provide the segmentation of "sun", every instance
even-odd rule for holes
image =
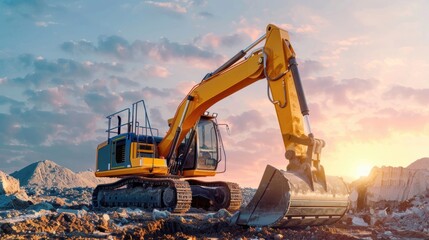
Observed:
[[[356,169],[355,173],[357,177],[359,177],[368,176],[372,168],[372,166],[368,164],[363,163],[361,164],[356,167]]]

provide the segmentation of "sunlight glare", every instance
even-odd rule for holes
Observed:
[[[372,166],[371,165],[362,163],[363,164],[358,165],[356,169],[356,175],[357,177],[361,177],[368,176],[372,168]]]

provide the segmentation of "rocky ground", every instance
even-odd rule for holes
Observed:
[[[215,213],[210,213],[195,209],[191,209],[191,213],[182,215],[172,214],[166,211],[156,211],[144,212],[139,209],[119,208],[97,211],[91,210],[90,199],[92,188],[68,188],[64,189],[54,188],[45,189],[41,188],[28,189],[31,205],[23,209],[12,209],[0,211],[0,231],[1,239],[50,239],[54,238],[83,239],[429,239],[429,204],[429,194],[418,196],[395,207],[384,209],[371,209],[356,213],[349,212],[340,222],[331,226],[309,227],[298,229],[276,229],[265,227],[244,227],[230,224],[231,213],[221,210]],[[249,201],[255,190],[246,187],[243,191],[245,203]]]
[[[180,215],[158,210],[144,211],[139,209],[121,208],[94,210],[91,205],[91,198],[93,187],[109,180],[97,179],[86,173],[75,173],[50,161],[42,161],[14,173],[10,176],[0,171],[0,239],[259,239],[429,239],[429,192],[422,188],[418,194],[404,201],[386,201],[373,204],[356,199],[375,197],[362,195],[360,190],[356,191],[355,201],[350,210],[338,223],[330,226],[309,227],[290,229],[277,229],[266,227],[244,227],[230,223],[232,214],[223,209],[214,213],[196,209],[191,209],[190,213]],[[247,205],[255,192],[253,188],[243,188],[243,206]],[[363,178],[361,186],[366,186],[371,182],[381,184],[387,181],[391,186],[393,180],[367,181]],[[403,197],[402,191],[409,186],[402,184],[398,196]]]

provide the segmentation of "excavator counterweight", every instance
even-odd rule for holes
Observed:
[[[168,121],[169,128],[165,136],[158,136],[158,131],[151,126],[144,101],[138,101],[130,107],[108,116],[107,140],[97,146],[97,163],[95,175],[99,177],[118,177],[123,178],[115,183],[99,185],[94,191],[92,201],[94,207],[140,207],[146,209],[164,209],[177,213],[185,213],[192,207],[215,211],[223,208],[235,213],[232,221],[240,225],[257,226],[287,227],[332,224],[340,219],[348,209],[349,204],[347,187],[341,178],[325,176],[325,172],[321,162],[321,152],[326,142],[315,137],[310,127],[309,112],[295,54],[287,32],[271,24],[266,27],[266,33],[214,71],[206,75],[201,82],[194,86],[179,105],[173,118]],[[267,96],[274,107],[279,125],[279,144],[283,143],[288,164],[284,171],[268,165],[253,199],[246,207],[240,208],[242,195],[238,184],[229,182],[205,182],[189,178],[208,177],[218,174],[218,166],[221,162],[225,163],[225,155],[216,114],[209,115],[207,111],[214,104],[261,79],[267,79]],[[263,44],[263,48],[253,49],[259,44]]]

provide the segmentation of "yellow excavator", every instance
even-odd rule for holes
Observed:
[[[347,187],[340,177],[326,177],[321,162],[321,151],[325,144],[323,140],[315,138],[311,130],[309,119],[309,111],[298,71],[297,61],[287,32],[271,24],[266,27],[266,33],[249,46],[241,51],[213,72],[206,75],[201,82],[193,87],[178,107],[173,118],[168,121],[169,129],[165,136],[160,137],[157,130],[151,126],[144,101],[138,101],[130,107],[108,116],[107,140],[98,145],[97,150],[95,176],[100,177],[117,177],[121,179],[113,183],[99,185],[94,189],[92,203],[94,208],[111,207],[138,207],[146,209],[163,209],[176,213],[185,213],[192,207],[215,211],[223,208],[235,213],[232,221],[238,225],[255,226],[288,227],[332,224],[339,220],[347,211],[349,204]],[[218,173],[218,165],[226,160],[216,114],[211,114],[206,111],[217,102],[261,79],[267,79],[267,94],[276,111],[285,150],[285,156],[289,163],[286,170],[280,170],[268,165],[253,198],[246,207],[241,208],[242,196],[238,184],[224,181],[209,182],[201,181],[194,178],[213,176]]]

